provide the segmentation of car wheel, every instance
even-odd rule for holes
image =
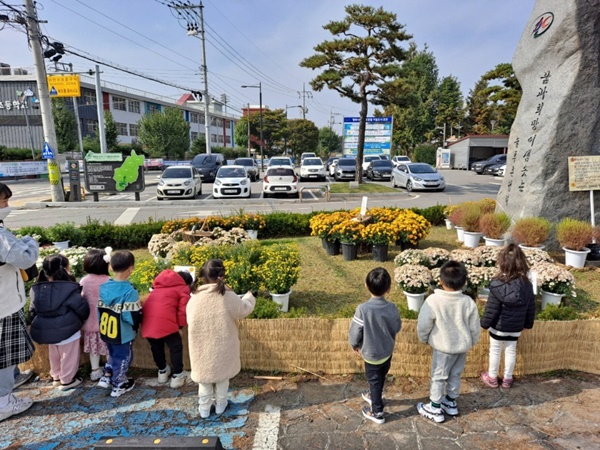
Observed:
[[[394,177],[392,177],[392,187],[395,188],[397,187],[396,182]]]
[[[406,185],[406,190],[409,192],[413,191],[413,186],[411,181],[409,180]]]
[[[263,192],[263,198],[269,198],[269,194],[265,192]]]
[[[300,193],[298,192],[294,194],[293,193],[292,197],[298,199],[300,198]]]

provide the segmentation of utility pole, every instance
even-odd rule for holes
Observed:
[[[101,86],[100,73],[100,69],[99,65],[95,65],[95,79],[96,101],[98,121],[98,129],[101,153],[108,153],[105,131],[104,117],[103,98]]]
[[[79,108],[78,101],[77,97],[72,97],[73,107],[74,111],[74,115],[77,123],[78,136],[78,140],[80,152],[83,158],[84,154],[82,134],[82,131],[79,114]],[[61,71],[73,73],[73,63],[67,63],[69,64],[63,63],[55,62],[55,69],[58,73],[59,69],[58,66],[60,65],[62,67]]]
[[[299,96],[301,96],[302,100],[302,109],[303,119],[306,119],[306,113],[309,111],[306,107],[306,97],[311,98],[312,98],[312,92],[310,91],[306,91],[305,88],[305,83],[303,83],[302,93],[298,92]]]
[[[44,139],[53,151],[58,153],[56,134],[52,112],[44,61],[41,45],[41,35],[36,11],[34,7],[33,0],[24,0],[27,15],[26,20],[28,37],[32,50],[34,62],[42,122]],[[47,160],[52,202],[64,202],[64,191],[62,186],[60,169],[55,158],[48,158]]]
[[[250,130],[250,103],[248,103],[247,106],[247,110],[246,114],[247,120],[247,125],[248,149],[248,157],[252,156],[251,155],[251,143],[250,139],[251,135]]]

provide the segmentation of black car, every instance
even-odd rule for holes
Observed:
[[[497,154],[483,161],[476,162],[472,164],[472,169],[478,174],[483,174],[486,168],[491,165],[502,164],[506,163],[507,159],[507,154]]]
[[[355,158],[340,158],[338,161],[337,167],[335,171],[334,177],[336,181],[345,180],[354,180],[356,177],[356,165],[357,163]]]
[[[375,160],[369,163],[365,172],[366,177],[371,180],[390,180],[392,171],[395,165],[389,160],[381,159],[383,160]]]
[[[216,176],[217,172],[221,166],[225,164],[225,160],[223,155],[218,153],[212,153],[210,154],[199,154],[195,156],[192,160],[191,165],[197,169],[200,172],[203,182],[209,182],[214,181]]]
[[[240,165],[245,167],[249,177],[253,182],[259,180],[259,167],[257,162],[253,158],[247,157],[241,157],[243,158],[238,158],[234,160],[234,165]]]

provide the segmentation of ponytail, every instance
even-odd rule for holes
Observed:
[[[211,259],[205,263],[201,271],[201,275],[205,284],[216,284],[215,289],[220,295],[224,295],[226,288],[224,280],[225,273],[225,269],[223,263],[220,259]]]
[[[61,254],[54,254],[46,257],[43,262],[42,267],[42,271],[40,271],[37,281],[39,282],[51,280],[54,281],[76,281],[75,277],[70,274],[67,269],[69,268],[69,261],[67,257]]]

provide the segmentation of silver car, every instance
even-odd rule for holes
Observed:
[[[407,191],[420,190],[426,190],[443,191],[446,186],[444,178],[437,170],[430,165],[425,163],[402,163],[393,169],[392,174],[392,187],[405,187]]]
[[[186,165],[175,166],[167,167],[163,172],[158,183],[156,194],[158,200],[162,200],[165,198],[194,198],[202,194],[202,182],[200,172],[194,167]]]

